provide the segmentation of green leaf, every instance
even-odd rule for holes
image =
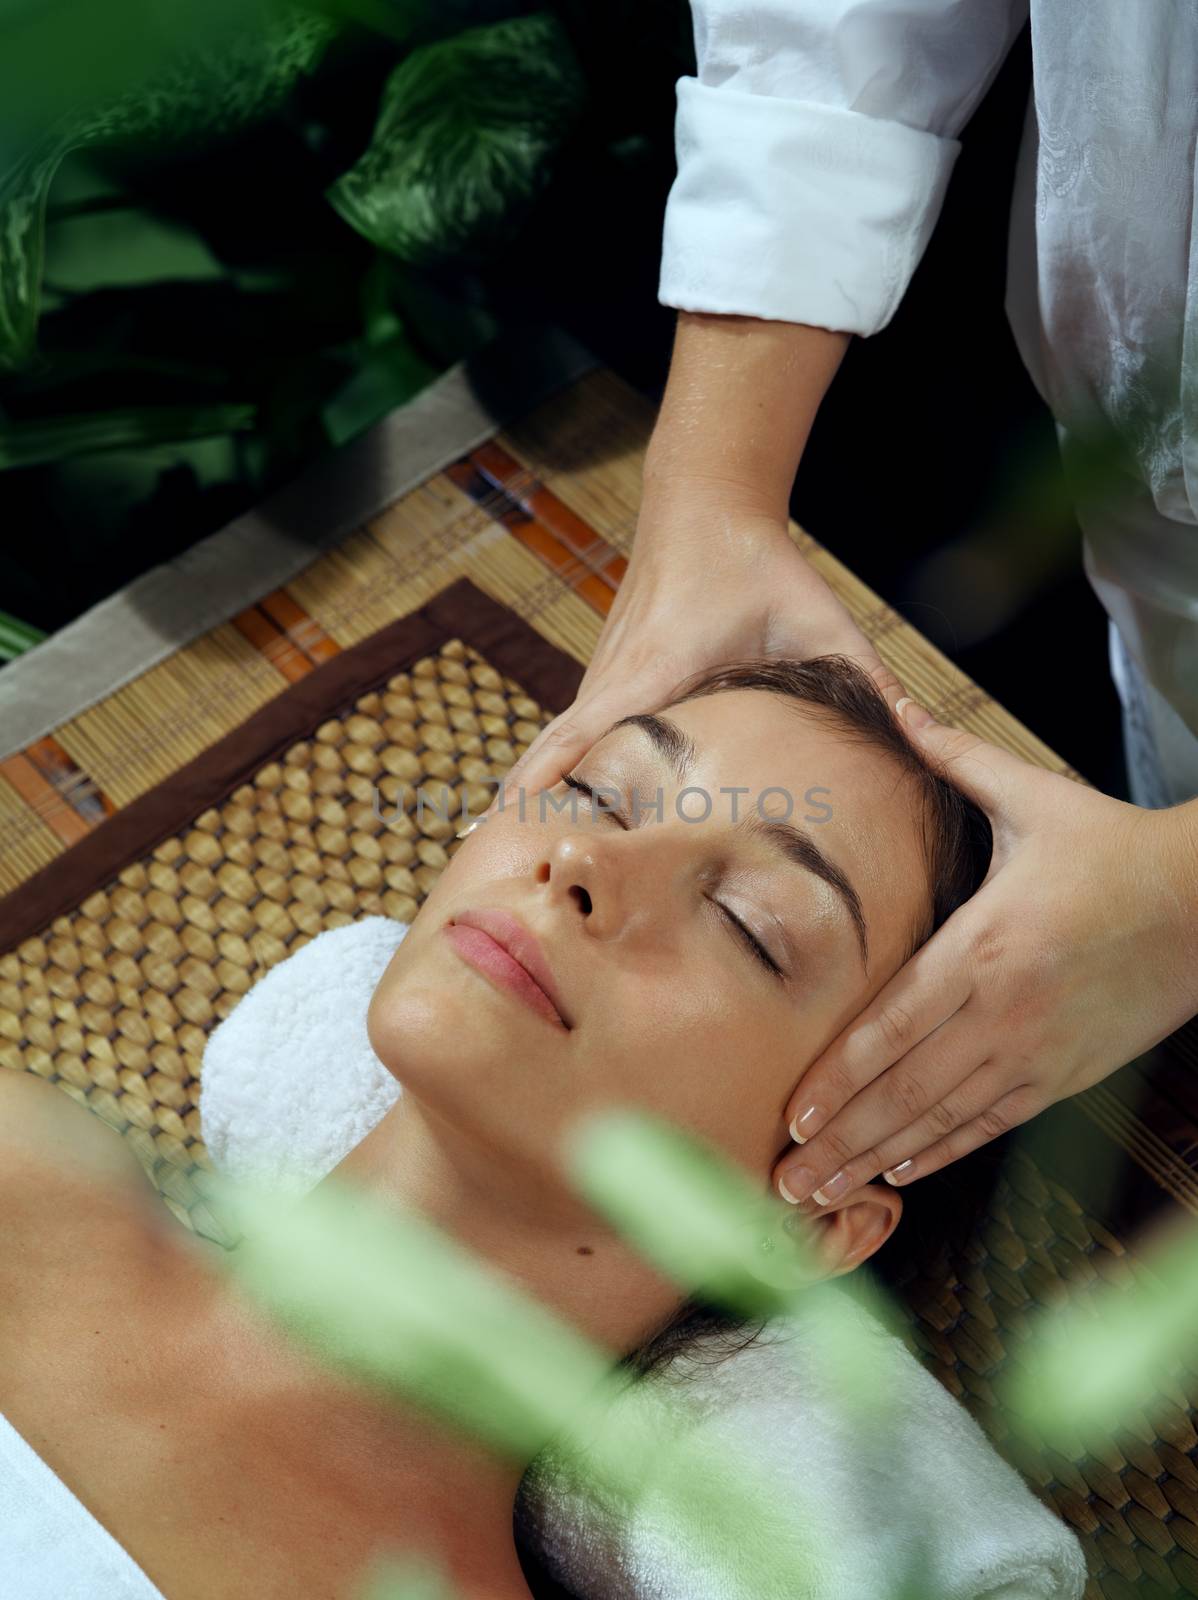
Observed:
[[[372,1383],[404,1392],[481,1437],[500,1453],[533,1455],[573,1410],[612,1387],[610,1364],[603,1352],[442,1230],[414,1211],[394,1213],[372,1193],[330,1176],[298,1205],[247,1185],[219,1184],[217,1201],[245,1238],[223,1264],[262,1305],[325,1359]]]
[[[1142,1411],[1154,1426],[1181,1401],[1187,1368],[1193,1364],[1198,1323],[1198,1227],[1189,1216],[1181,1216],[1153,1233],[1146,1245],[1141,1239],[1135,1284],[1102,1282],[1074,1292],[1068,1302],[1043,1308],[1034,1321],[1019,1361],[1003,1374],[999,1394],[1011,1411],[1032,1421],[1041,1439],[1069,1453],[1082,1448],[1100,1454],[1120,1427],[1121,1420]]]
[[[400,1560],[376,1559],[368,1571],[359,1600],[459,1600],[460,1593],[451,1581],[441,1565],[422,1554],[415,1554]]]
[[[735,1313],[765,1316],[784,1313],[804,1286],[822,1274],[801,1238],[777,1232],[790,1210],[779,1198],[763,1194],[745,1173],[682,1128],[640,1111],[615,1110],[591,1115],[575,1128],[568,1142],[572,1179],[589,1203],[608,1218],[635,1247],[689,1293],[697,1293]],[[758,1249],[762,1237],[775,1239],[775,1248],[767,1255]]]
[[[401,333],[390,341],[362,349],[353,376],[322,406],[321,419],[331,444],[335,449],[356,437],[413,397],[436,376],[436,371],[413,351],[405,335]]]
[[[727,1600],[754,1600],[776,1592],[813,1600],[829,1592],[828,1575],[845,1566],[832,1555],[835,1530],[802,1493],[781,1494],[766,1462],[746,1448],[695,1451],[688,1436],[700,1415],[677,1390],[663,1396],[612,1368],[610,1354],[417,1211],[396,1208],[354,1184],[329,1177],[298,1202],[218,1178],[210,1198],[243,1236],[221,1265],[259,1305],[330,1367],[438,1412],[494,1449],[526,1461],[551,1440],[604,1499],[616,1494],[623,1504],[649,1495],[653,1520],[714,1575]],[[741,1218],[721,1218],[718,1199],[709,1208],[718,1225]],[[739,1190],[732,1180],[724,1199]]]
[[[0,173],[0,371],[18,368],[30,359],[35,343],[43,265],[46,210],[51,186],[61,162],[70,151],[96,146],[151,147],[157,152],[204,137],[223,137],[278,108],[300,78],[315,69],[336,31],[331,21],[305,12],[291,11],[274,20],[264,32],[244,31],[221,47],[184,52],[164,65],[154,78],[100,106],[90,106],[58,119],[54,128]]]
[[[4,422],[0,427],[0,470],[44,464],[73,456],[112,450],[152,446],[230,433],[254,427],[258,408],[248,404],[224,404],[208,406],[132,407],[103,412]]]
[[[12,659],[32,648],[47,636],[43,631],[0,610],[0,660],[7,661]]]
[[[451,39],[420,46],[401,62],[389,79],[373,140],[361,159],[328,190],[329,199],[346,221],[371,242],[414,265],[478,258],[512,237],[550,176],[552,158],[579,116],[585,94],[584,80],[564,29],[554,15],[543,12],[469,30]]]
[[[51,184],[58,167],[72,146],[68,138],[29,156],[0,177],[0,371],[19,365],[33,350],[44,257],[45,214]]]

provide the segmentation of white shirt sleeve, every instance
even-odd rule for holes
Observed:
[[[956,137],[994,79],[1028,14],[1028,0],[692,0],[698,75],[677,80],[677,175],[666,205],[659,300],[678,309],[758,316],[871,335],[890,322],[933,231],[961,143]]]

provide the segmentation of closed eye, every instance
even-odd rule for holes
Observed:
[[[740,936],[747,946],[771,973],[784,980],[785,974],[745,924],[720,902],[715,902],[721,911]]]
[[[727,924],[746,948],[771,973],[785,982],[785,974],[751,930],[722,903],[715,901]],[[593,786],[569,774],[564,774],[562,780],[568,787],[581,792],[594,801],[600,813],[609,816],[621,826],[627,829],[628,825],[602,796],[595,802]]]
[[[595,798],[593,787],[585,782],[568,774],[564,774],[562,781],[569,787],[585,794],[597,808],[601,815],[609,816],[621,826],[627,828],[627,822],[614,810],[608,797],[602,796]]]

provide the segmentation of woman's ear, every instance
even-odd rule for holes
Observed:
[[[903,1202],[901,1191],[883,1182],[872,1182],[860,1186],[814,1213],[797,1213],[802,1219],[802,1235],[825,1267],[824,1276],[829,1279],[850,1272],[875,1253],[889,1238],[901,1217]]]

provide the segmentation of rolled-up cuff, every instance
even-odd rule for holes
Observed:
[[[753,316],[819,326],[869,336],[886,326],[901,301],[938,218],[960,141],[819,102],[799,102],[703,85],[692,77],[677,83],[676,144],[679,170],[666,204],[659,300],[678,309]]]

